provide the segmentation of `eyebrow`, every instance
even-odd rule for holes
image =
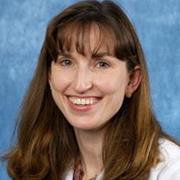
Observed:
[[[108,56],[109,57],[114,57],[111,53],[107,52],[94,52],[91,54],[91,58],[100,58]],[[60,52],[58,56],[62,57],[73,58],[73,55],[70,53]]]
[[[96,53],[92,53],[92,58],[97,58],[101,57],[99,58],[107,56],[112,57],[114,56],[110,53],[108,52],[98,52]]]
[[[74,57],[70,54],[72,53],[68,53],[60,52],[58,56],[59,58],[59,56],[62,57],[60,56],[65,57],[71,58]]]

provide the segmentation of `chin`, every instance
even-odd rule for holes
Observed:
[[[88,123],[71,123],[71,125],[72,125],[74,129],[84,130],[91,131],[97,131],[101,130],[106,126],[104,125],[97,124],[91,123],[92,124]]]

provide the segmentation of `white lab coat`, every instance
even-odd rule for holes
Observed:
[[[161,154],[161,162],[155,167],[151,169],[149,180],[180,180],[180,147],[170,141],[165,139],[161,139],[160,142],[160,146],[159,146]],[[73,180],[73,170],[71,170],[66,173],[65,180]],[[102,172],[97,178],[96,180],[102,180],[103,174]]]

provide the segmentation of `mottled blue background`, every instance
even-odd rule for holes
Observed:
[[[25,91],[34,71],[37,60],[44,37],[47,24],[51,18],[64,8],[76,1],[70,0],[63,1],[59,0],[0,0],[0,101],[0,154],[4,153],[12,143],[12,137],[18,111]],[[174,137],[180,140],[180,85],[179,81],[180,77],[180,0],[140,0],[120,0],[116,1],[122,5],[129,16],[134,23],[146,55],[149,71],[151,83],[152,97],[155,111],[163,128]],[[4,166],[6,165],[1,163],[0,170],[0,180],[4,180],[8,179]]]

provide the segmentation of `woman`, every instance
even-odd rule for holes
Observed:
[[[94,179],[103,180],[144,180],[148,179],[153,180],[180,179],[180,150],[179,146],[172,142],[168,136],[162,131],[152,111],[150,99],[148,76],[145,60],[141,46],[135,31],[130,21],[120,7],[110,1],[80,1],[65,10],[52,19],[48,27],[44,43],[40,55],[36,71],[23,105],[20,120],[17,145],[7,156],[9,174],[13,179],[34,180],[48,179],[57,180],[63,179],[68,180]]]

